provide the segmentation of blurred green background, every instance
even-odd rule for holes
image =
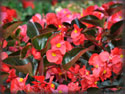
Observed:
[[[2,0],[1,5],[6,6],[7,6],[16,10],[18,14],[20,20],[28,20],[36,13],[45,14],[49,12],[54,12],[58,11],[58,10],[63,8],[67,8],[71,11],[76,12],[80,12],[78,13],[82,12],[82,8],[85,8],[91,5],[95,5],[95,4],[99,6],[100,6],[105,3],[109,1],[113,1],[111,0],[56,0],[58,1],[55,5],[51,4],[53,3],[53,0],[34,0],[34,2],[35,8],[33,9],[30,7],[24,9],[22,4],[21,1],[22,0]],[[18,19],[13,19],[16,20]]]

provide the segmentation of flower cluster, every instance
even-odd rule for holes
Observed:
[[[33,16],[31,18],[28,23],[24,23],[21,21],[13,21],[13,17],[17,17],[16,11],[7,7],[2,6],[2,18],[0,27],[2,28],[3,32],[3,36],[4,36],[0,42],[0,45],[3,50],[1,54],[0,54],[2,62],[2,67],[0,68],[1,74],[5,79],[2,79],[3,83],[1,86],[2,94],[9,87],[11,93],[17,94],[19,91],[27,93],[25,94],[32,93],[39,93],[60,94],[79,93],[87,91],[90,88],[95,88],[102,89],[103,85],[105,81],[107,86],[111,86],[110,90],[117,90],[121,85],[114,86],[109,84],[112,84],[114,80],[116,84],[117,80],[119,80],[122,74],[123,59],[124,55],[123,56],[121,45],[118,45],[119,41],[121,41],[121,28],[123,25],[123,19],[122,17],[121,2],[109,2],[104,4],[100,7],[96,5],[83,9],[82,13],[74,13],[67,9],[63,9],[55,13],[47,13],[46,15],[37,13]],[[30,6],[34,8],[32,2],[29,2],[27,6],[25,0],[22,0],[24,4],[24,8]],[[102,87],[98,86],[99,83]],[[108,83],[109,80],[112,83]]]
[[[1,11],[0,14],[1,15],[0,22],[0,26],[6,23],[13,21],[13,18],[17,18],[17,14],[15,9],[11,9],[8,7],[4,6],[0,6]]]

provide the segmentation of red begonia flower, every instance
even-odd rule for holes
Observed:
[[[46,15],[46,19],[47,25],[53,24],[54,25],[58,27],[59,24],[61,24],[60,20],[58,19],[55,13],[47,13]]]
[[[8,54],[6,52],[2,52],[1,54],[0,52],[0,56],[1,60],[3,60],[7,58],[8,58]]]
[[[23,8],[31,7],[33,10],[35,7],[33,1],[34,0],[22,0]]]
[[[58,64],[61,64],[62,60],[62,55],[60,51],[58,50],[50,49],[52,50],[49,50],[46,52],[47,60],[50,62]]]
[[[74,29],[71,34],[71,38],[75,38],[79,36],[81,33],[82,29],[80,29],[76,24],[72,25],[74,26]]]
[[[74,38],[73,39],[73,43],[76,45],[84,44],[84,40],[86,40],[86,39],[84,35],[85,34],[80,34],[78,37]]]
[[[74,83],[72,82],[71,81],[68,85],[69,92],[75,92],[80,90],[80,87],[78,82]]]
[[[4,39],[2,46],[2,48],[5,48],[7,46],[8,42],[5,40]]]
[[[14,94],[18,92],[20,90],[24,90],[25,88],[26,81],[28,77],[28,73],[25,78],[22,78],[18,77],[14,79],[11,81],[11,83],[10,87],[11,85],[10,89],[11,93],[15,93]]]
[[[42,29],[44,29],[44,25],[46,21],[44,17],[43,19],[39,13],[36,13],[30,20],[31,22],[35,22],[39,23],[42,27]]]
[[[3,63],[2,64],[0,68],[0,71],[7,72],[11,71],[10,70],[9,66],[7,64]]]
[[[41,53],[36,50],[36,49],[32,47],[31,52],[34,57],[34,58],[39,60],[41,57]]]
[[[57,89],[56,90],[52,90],[53,93],[56,94],[62,94],[60,93],[64,94],[68,94],[68,86],[61,84],[57,87]]]

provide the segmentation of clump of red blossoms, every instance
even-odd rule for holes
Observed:
[[[122,3],[120,2],[112,1],[104,4],[100,7],[96,5],[83,9],[82,13],[74,13],[68,9],[62,9],[56,13],[52,13],[42,14],[36,13],[27,23],[22,21],[13,21],[13,17],[17,17],[16,11],[7,7],[2,7],[2,18],[0,26],[2,31],[3,37],[0,41],[0,46],[2,50],[0,54],[1,65],[0,70],[0,74],[2,79],[0,81],[1,93],[5,93],[7,92],[16,94],[21,92],[34,94],[40,93],[41,94],[64,94],[79,93],[102,92],[104,93],[108,91],[118,91],[122,90],[123,86],[122,82],[123,78],[122,79],[123,74],[122,70],[124,55],[122,52],[124,51],[121,44],[122,37],[121,36],[123,24],[122,9]],[[24,9],[29,6],[34,8],[33,2],[26,2],[23,0]]]

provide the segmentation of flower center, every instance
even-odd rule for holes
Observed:
[[[101,15],[101,12],[99,12],[99,15]]]
[[[59,90],[58,93],[62,93],[62,90]]]
[[[20,77],[19,82],[23,82],[23,80],[25,79],[21,78]]]
[[[81,16],[83,16],[83,13],[81,13]]]
[[[122,19],[121,15],[120,17],[119,15],[119,19]]]
[[[52,53],[52,56],[56,56],[56,54],[54,53]]]
[[[77,33],[78,32],[75,28],[74,32]]]
[[[90,73],[86,72],[86,76],[87,75]]]
[[[97,84],[97,81],[94,83]]]
[[[54,88],[54,84],[51,84],[51,87]]]
[[[67,15],[68,19],[70,16],[71,15]]]
[[[64,11],[64,15],[66,12],[67,11]]]
[[[62,46],[60,45],[62,44],[58,43],[57,42],[56,47],[60,48]]]
[[[98,68],[98,65],[94,66],[97,68]]]
[[[62,75],[61,71],[59,74],[60,75]]]
[[[111,55],[110,57],[109,55],[109,59],[112,59]]]
[[[121,53],[120,58],[123,58],[123,54],[122,55]]]
[[[60,28],[63,26],[59,25],[59,29]]]
[[[107,71],[105,70],[104,69],[103,74],[106,74]]]

